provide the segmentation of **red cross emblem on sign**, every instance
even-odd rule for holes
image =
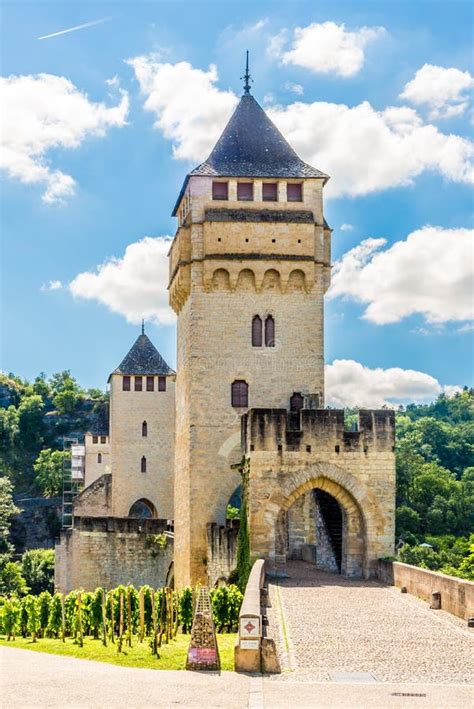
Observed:
[[[249,621],[244,627],[247,631],[250,634],[252,630],[254,630],[256,626],[254,625]]]

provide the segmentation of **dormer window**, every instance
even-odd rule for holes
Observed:
[[[228,200],[228,182],[221,182],[213,181],[212,186],[212,200]]]
[[[253,201],[253,182],[237,182],[237,199],[240,201]]]
[[[262,186],[262,197],[263,201],[278,201],[278,187],[276,182],[270,183],[269,181],[268,183],[264,182]]]
[[[287,183],[287,201],[299,202],[303,201],[302,183]]]

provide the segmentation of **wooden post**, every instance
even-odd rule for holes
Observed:
[[[123,636],[124,608],[124,597],[123,590],[120,590],[119,597],[119,627],[118,650],[119,654],[122,650]]]
[[[111,622],[110,631],[110,638],[112,643],[114,643],[115,642],[114,637],[114,625],[115,621],[114,614],[114,597],[112,589],[109,593],[110,615]]]
[[[103,588],[101,593],[102,597],[102,622],[103,638],[102,642],[104,646],[107,646],[107,640],[106,617],[106,597],[104,589]]]
[[[152,654],[156,654],[158,658],[159,656],[158,652],[157,633],[156,607],[155,596],[155,592],[152,588],[151,595],[152,617],[153,632],[152,649]]]
[[[131,604],[131,595],[130,586],[127,586],[127,643],[130,648],[132,645],[132,625]]]

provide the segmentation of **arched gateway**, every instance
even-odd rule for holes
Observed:
[[[244,418],[243,427],[247,463],[250,543],[252,555],[265,557],[275,572],[284,572],[287,558],[302,558],[328,570],[338,571],[347,576],[371,576],[378,558],[393,554],[395,488],[393,411],[360,412],[358,432],[344,432],[344,411],[317,409],[303,409],[296,418],[284,409],[251,409]]]

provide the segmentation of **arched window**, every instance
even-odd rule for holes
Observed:
[[[265,321],[265,346],[270,347],[275,347],[275,322],[273,317],[270,314]]]
[[[145,456],[142,456],[141,461],[141,472],[143,473],[147,472],[147,461]]]
[[[290,410],[293,411],[300,411],[303,407],[304,403],[304,399],[300,392],[294,392],[290,399]]]
[[[262,347],[262,320],[259,315],[255,315],[252,320],[252,346],[257,347]]]
[[[147,437],[148,430],[147,427],[147,423],[148,422],[144,421],[142,423],[142,435],[143,437]]]
[[[131,507],[128,515],[129,517],[145,519],[150,518],[156,518],[157,516],[156,510],[153,504],[149,500],[143,499],[139,499]]]
[[[98,453],[97,459],[97,463],[100,464],[102,463],[102,454],[100,453]]]
[[[243,380],[237,380],[232,383],[231,388],[231,401],[233,407],[248,407],[248,384]]]

